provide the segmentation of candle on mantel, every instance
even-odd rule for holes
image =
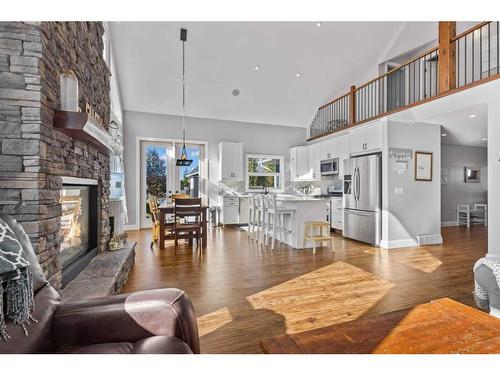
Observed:
[[[75,74],[72,70],[65,70],[60,76],[60,109],[63,111],[69,111],[78,112],[79,110],[78,103],[79,105],[78,90],[78,80]]]

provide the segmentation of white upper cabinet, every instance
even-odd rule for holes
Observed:
[[[366,126],[365,131],[365,137],[366,149],[369,150],[380,150],[382,147],[382,124],[379,123],[374,125]]]
[[[244,180],[243,165],[243,143],[225,142],[219,142],[219,161],[220,175],[219,180]]]
[[[309,180],[314,181],[320,181],[321,177],[320,171],[321,143],[316,143],[318,144],[313,144],[309,146]]]
[[[320,160],[325,160],[335,158],[335,150],[337,146],[337,138],[327,140],[319,143],[320,151]]]
[[[356,153],[364,151],[365,137],[365,129],[362,127],[358,128],[355,128],[350,131],[348,135],[349,139],[349,153]]]
[[[364,153],[378,150],[382,148],[382,128],[381,124],[373,124],[375,125],[361,126],[353,129],[348,133],[349,139],[349,154]]]
[[[231,143],[230,150],[231,148],[231,167],[234,180],[244,180],[243,156],[243,143]]]
[[[311,180],[312,176],[309,166],[309,146],[299,146],[290,149],[290,181],[307,181]]]
[[[335,139],[336,141],[335,146],[335,150],[333,156],[338,158],[339,168],[339,175],[340,179],[343,179],[344,171],[344,160],[349,158],[349,139],[348,135],[344,135]]]

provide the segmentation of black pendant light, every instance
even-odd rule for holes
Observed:
[[[185,43],[187,39],[187,30],[182,28],[180,30],[180,39],[182,42],[182,111],[183,109],[182,116],[182,133],[183,145],[181,154],[180,158],[176,160],[176,166],[190,166],[194,160],[189,160],[186,152],[185,139]]]

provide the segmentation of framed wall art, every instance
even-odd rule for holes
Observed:
[[[429,152],[425,152],[415,151],[415,181],[432,181],[432,162],[433,154]]]

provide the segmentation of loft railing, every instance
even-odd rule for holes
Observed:
[[[346,94],[320,107],[317,111],[311,123],[311,137],[318,136],[322,134],[335,132],[347,127],[350,123],[349,110],[350,112],[350,94]]]
[[[356,122],[362,122],[377,117],[381,115],[423,100],[438,94],[438,69],[437,65],[438,55],[438,48],[435,48],[397,68],[355,89],[356,111]]]
[[[457,90],[493,79],[499,78],[499,22],[484,22],[458,35],[454,35],[455,23],[445,22],[440,24],[439,46],[432,49],[404,64],[356,88],[352,86],[350,92],[320,107],[317,111],[310,125],[310,139],[318,138],[404,109],[428,101]]]
[[[500,73],[499,68],[499,22],[484,22],[477,25],[464,33],[458,35],[452,39],[456,52],[456,87],[463,87],[468,85],[485,79]]]

